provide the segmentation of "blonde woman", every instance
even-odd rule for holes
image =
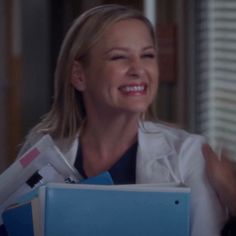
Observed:
[[[200,136],[190,134],[182,130],[169,127],[158,123],[152,111],[158,85],[157,46],[154,31],[149,21],[139,11],[118,5],[102,5],[89,10],[76,19],[66,36],[59,55],[55,76],[55,89],[54,102],[51,110],[37,126],[31,131],[21,152],[25,151],[41,137],[45,134],[50,134],[69,162],[77,168],[81,175],[85,178],[96,175],[104,171],[109,171],[115,184],[144,183],[160,183],[181,182],[191,187],[191,236],[219,236],[224,217],[221,206],[215,193],[209,184],[205,173],[204,166],[201,149],[204,139]]]

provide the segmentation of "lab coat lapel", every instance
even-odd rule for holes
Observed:
[[[78,140],[78,136],[76,136],[73,141],[65,139],[61,140],[58,140],[55,142],[58,147],[60,147],[60,149],[63,154],[68,161],[71,165],[74,165],[79,144]]]
[[[171,146],[165,136],[162,132],[157,130],[153,131],[145,131],[145,129],[140,129],[138,137],[139,147],[138,145],[136,168],[136,183],[154,183],[179,182],[179,180],[174,173],[172,166],[177,166],[172,162],[175,162],[177,154],[176,153],[175,148]]]

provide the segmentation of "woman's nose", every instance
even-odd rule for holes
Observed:
[[[128,74],[133,77],[138,78],[144,75],[145,71],[144,65],[143,64],[140,58],[132,58],[130,61],[129,67]]]

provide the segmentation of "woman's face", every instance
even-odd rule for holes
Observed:
[[[92,111],[102,112],[116,114],[122,113],[137,114],[139,115],[146,110],[153,100],[157,89],[158,72],[155,46],[147,26],[141,21],[136,19],[128,19],[115,23],[107,29],[99,41],[93,47],[90,51],[89,58],[89,65],[82,68],[78,90],[82,91],[86,109],[88,114]]]

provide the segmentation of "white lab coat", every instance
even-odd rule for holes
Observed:
[[[209,184],[205,171],[204,163],[204,159],[201,151],[201,147],[205,140],[202,136],[190,134],[182,130],[164,125],[149,122],[140,123],[138,135],[138,145],[136,167],[136,183],[169,183],[174,182],[179,183],[183,183],[191,188],[191,215],[190,236],[218,236],[225,220],[225,215],[224,210],[219,201],[215,193]],[[57,145],[71,164],[74,164],[79,143],[78,144],[78,137],[69,147],[64,145],[63,141],[59,142],[55,141]],[[22,150],[21,153],[23,152],[36,142],[39,138],[33,138],[32,140],[28,140]]]

